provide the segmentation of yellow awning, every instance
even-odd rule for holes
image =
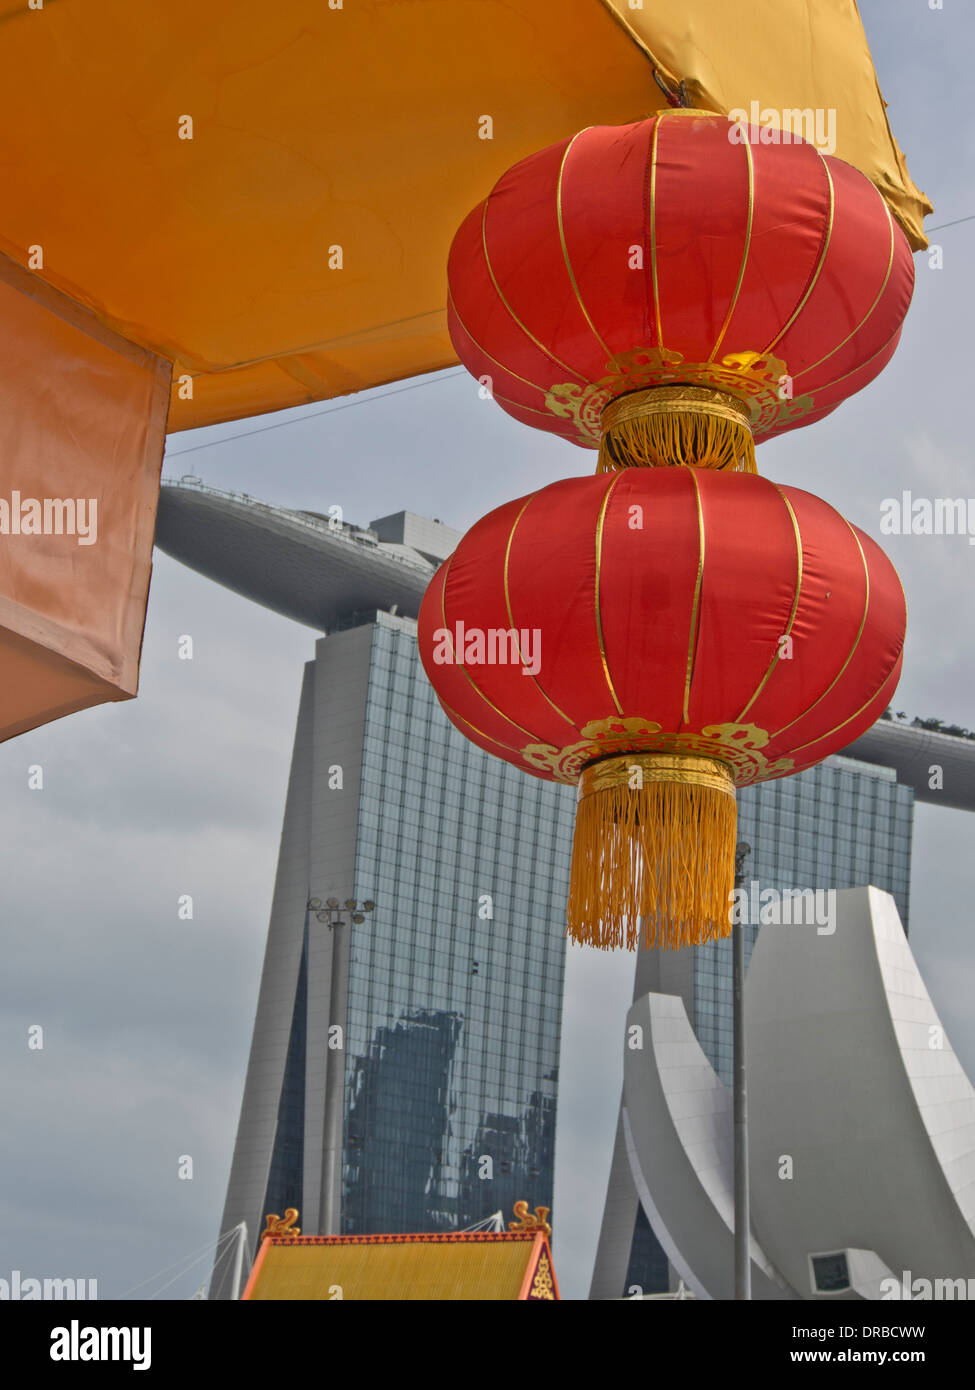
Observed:
[[[0,336],[5,369],[0,431],[0,498],[12,514],[17,496],[54,508],[99,503],[98,544],[64,534],[10,536],[0,561],[0,635],[8,678],[0,710],[0,739],[101,700],[135,693],[163,433],[316,401],[447,366],[456,361],[445,328],[446,255],[456,225],[510,163],[587,125],[641,120],[666,101],[654,76],[721,113],[735,108],[835,110],[836,152],[874,180],[917,247],[927,203],[911,182],[890,130],[853,0],[641,0],[459,0],[0,0],[0,126]]]
[[[640,0],[636,8],[627,0],[603,0],[622,26],[674,86],[683,78],[688,104],[727,114],[732,111],[769,112],[768,124],[802,133],[812,115],[819,134],[832,128],[836,148],[824,149],[860,169],[882,193],[915,251],[927,245],[922,223],[933,207],[912,181],[903,155],[893,135],[855,0],[750,0],[746,8],[723,0],[699,0],[678,4],[671,0]]]
[[[926,202],[913,186],[888,129],[866,42],[853,0],[753,0],[745,9],[721,0],[646,0],[635,10],[627,0],[221,0],[133,4],[128,0],[50,0],[40,9],[0,0],[3,52],[0,248],[130,340],[175,362],[170,430],[212,423],[327,398],[454,363],[445,325],[445,258],[460,219],[511,162],[588,124],[642,119],[665,101],[651,73],[655,62],[708,107],[836,108],[837,152],[873,178],[918,246]]]

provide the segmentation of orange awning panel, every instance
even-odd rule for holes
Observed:
[[[139,655],[149,581],[151,548],[169,390],[170,364],[112,334],[92,316],[0,256],[0,572],[0,740],[101,701],[128,698],[136,694]]]
[[[35,249],[34,271],[128,339],[176,363],[170,429],[207,424],[322,399],[453,364],[445,323],[445,261],[450,239],[464,215],[506,167],[526,154],[588,125],[644,118],[665,101],[651,74],[657,60],[693,95],[721,112],[733,105],[836,107],[839,152],[875,180],[918,243],[925,202],[910,182],[889,133],[866,42],[852,0],[755,0],[744,10],[723,0],[645,0],[641,11],[622,0],[349,0],[337,9],[324,0],[177,0],[137,6],[129,0],[58,0],[38,10],[0,0],[3,47],[0,246],[24,266]]]

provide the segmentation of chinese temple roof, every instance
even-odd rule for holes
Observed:
[[[248,1300],[551,1301],[560,1299],[549,1244],[545,1231],[464,1232],[345,1236],[268,1236],[262,1244],[242,1298]]]

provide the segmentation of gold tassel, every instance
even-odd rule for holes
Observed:
[[[585,767],[580,780],[567,916],[569,936],[576,942],[610,949],[699,944],[731,934],[737,822],[734,782],[728,765],[711,758],[660,753],[633,753],[604,759]]]
[[[629,467],[689,466],[753,473],[757,472],[754,442],[748,412],[742,401],[727,393],[707,388],[681,386],[635,391],[611,400],[604,409],[597,472],[613,472]]]

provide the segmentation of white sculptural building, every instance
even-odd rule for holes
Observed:
[[[869,887],[838,891],[829,932],[814,924],[765,924],[758,933],[744,989],[748,1065],[752,1286],[756,1299],[876,1299],[975,1296],[975,1091],[953,1051],[919,974],[891,894]],[[628,1016],[621,1121],[628,1168],[643,1210],[676,1275],[698,1299],[734,1298],[732,1098],[698,1043],[681,995],[651,989],[635,1000]],[[614,1216],[610,1201],[604,1226],[604,1244]]]

